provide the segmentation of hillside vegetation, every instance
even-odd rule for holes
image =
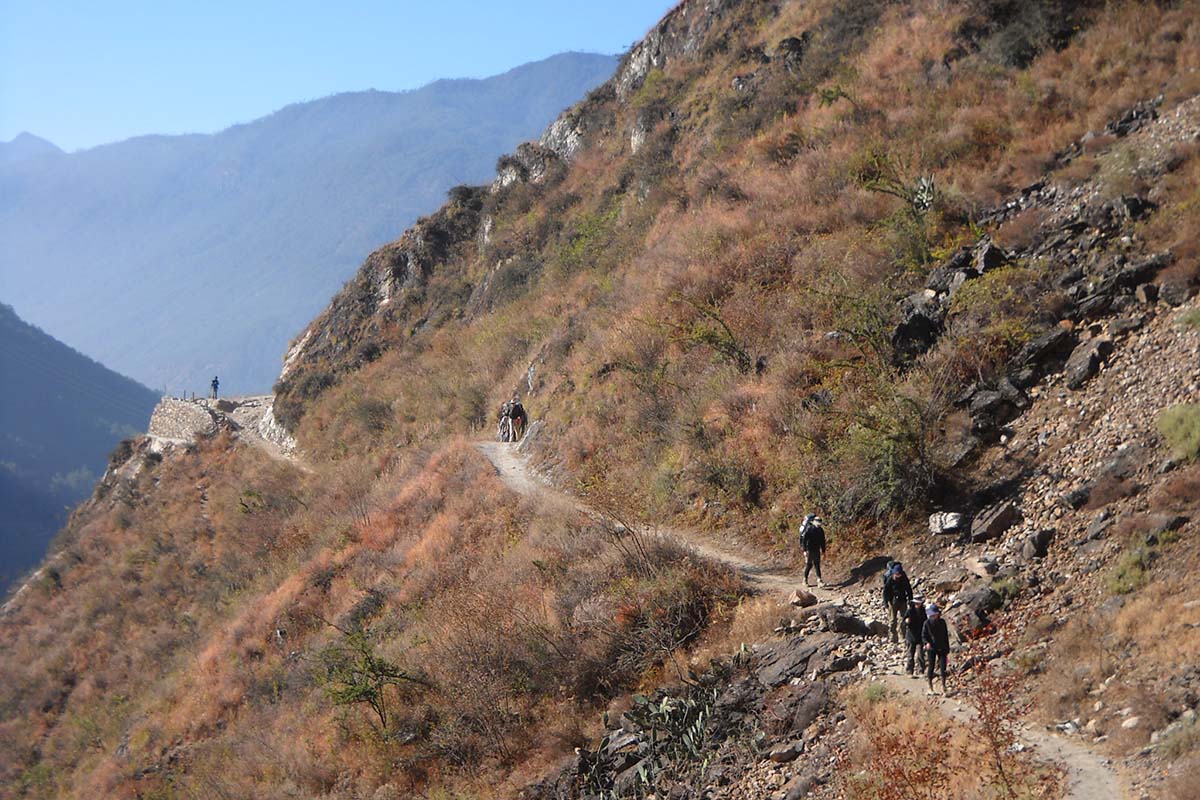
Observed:
[[[1034,491],[1033,470],[1065,484],[1070,444],[1090,441],[1075,395],[1113,351],[1112,315],[1135,316],[1152,290],[1167,309],[1190,302],[1198,279],[1196,102],[1200,84],[1200,10],[1195,3],[686,1],[627,54],[612,79],[501,163],[490,187],[454,187],[445,205],[373,255],[288,351],[274,415],[297,436],[304,464],[273,460],[226,432],[155,458],[144,440],[121,457],[65,533],[52,571],[30,586],[1,619],[0,774],[18,797],[372,797],[644,796],[651,789],[605,759],[614,725],[669,732],[657,779],[676,796],[755,797],[727,780],[761,769],[764,736],[801,737],[821,780],[806,784],[823,797],[896,798],[897,769],[936,796],[996,790],[1010,765],[1025,796],[1053,797],[1062,788],[1047,771],[1012,763],[1009,748],[958,749],[948,762],[920,743],[969,739],[871,688],[859,690],[839,639],[815,637],[789,685],[778,636],[763,650],[740,649],[781,629],[777,598],[752,597],[745,576],[641,530],[668,522],[789,561],[800,515],[823,513],[844,572],[861,556],[904,551],[940,567],[964,549],[928,541],[928,513],[956,507],[971,513]],[[1084,714],[1110,671],[1129,668],[1117,698],[1164,691],[1153,725],[1173,720],[1198,684],[1172,660],[1190,655],[1184,616],[1147,619],[1147,605],[1196,565],[1195,525],[1156,529],[1138,516],[1119,517],[1123,555],[1089,550],[1082,562],[1059,540],[1042,584],[984,582],[1019,622],[983,621],[981,653],[1002,652],[1048,713]],[[1162,423],[1180,450],[1170,469],[1148,463],[1109,471],[1070,510],[1195,515],[1192,427],[1187,407]],[[603,513],[599,518],[507,490],[471,441],[491,435],[497,406],[516,391],[539,425],[527,443],[540,470]],[[1197,772],[1195,731],[1181,727],[1155,777],[1182,798]],[[1195,338],[1163,314],[1144,353],[1193,352]],[[1150,740],[1150,714],[1141,728],[1113,726],[1112,755],[1134,755]],[[1114,595],[1130,596],[1113,643],[1092,631]],[[1178,375],[1159,396],[1195,394],[1193,372],[1177,358]],[[991,683],[990,706],[1015,715],[1012,685]],[[1087,399],[1087,420],[1099,428],[1117,392]],[[804,678],[819,646],[834,687]],[[1166,624],[1181,647],[1135,648]],[[1027,464],[1000,445],[1047,439]],[[806,690],[843,716],[803,716]],[[704,772],[718,755],[726,784]],[[834,763],[849,782],[828,781]]]

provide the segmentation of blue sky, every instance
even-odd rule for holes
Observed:
[[[481,0],[321,2],[312,0],[97,0],[0,0],[0,142],[28,130],[70,151],[145,133],[211,132],[265,115],[287,104],[345,91],[411,89],[442,77],[483,77],[566,50],[619,53],[639,38],[674,4],[674,0],[512,0],[492,3]]]

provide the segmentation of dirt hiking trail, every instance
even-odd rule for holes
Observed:
[[[1042,762],[1055,764],[1065,772],[1066,796],[1070,800],[1124,800],[1132,798],[1110,762],[1079,743],[1026,724],[1018,733],[1024,745],[1035,748],[1035,757]],[[787,594],[803,585],[803,574],[766,564],[759,558],[733,551],[696,531],[671,528],[657,528],[646,533],[673,538],[706,558],[726,564],[744,574],[752,587],[763,593]],[[564,505],[597,519],[605,516],[577,499],[551,485],[536,474],[527,457],[514,445],[496,442],[481,442],[476,445],[494,467],[504,483],[517,493]],[[924,681],[891,672],[877,677],[900,695],[922,695],[925,687]],[[955,698],[937,695],[936,706],[943,715],[960,722],[970,722],[975,711]],[[848,596],[813,586],[808,588],[820,601],[841,604],[855,609],[855,603]]]
[[[697,531],[658,527],[643,532],[672,539],[686,546],[705,558],[725,564],[744,574],[752,586],[759,592],[787,594],[803,584],[803,575],[784,568],[767,564],[761,560],[717,543]],[[604,518],[604,514],[542,480],[529,465],[528,458],[513,445],[496,442],[483,442],[478,445],[479,450],[488,458],[505,484],[522,495],[532,496],[569,506],[594,519]],[[807,588],[823,601],[840,601],[846,598],[814,586]]]
[[[1121,800],[1133,796],[1127,793],[1116,771],[1108,761],[1076,741],[1024,724],[1017,733],[1023,744],[1036,748],[1035,755],[1042,761],[1056,764],[1063,769],[1066,786],[1066,797],[1075,800]],[[887,674],[879,677],[882,682],[901,695],[922,695],[926,689],[924,680],[901,674]],[[975,717],[974,709],[954,697],[947,697],[939,694],[934,699],[942,714],[959,722],[968,723]]]

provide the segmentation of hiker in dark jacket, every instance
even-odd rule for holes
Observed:
[[[889,615],[889,633],[892,642],[898,642],[898,624],[906,612],[913,595],[912,586],[900,562],[894,562],[889,571],[885,574],[882,593],[882,598]]]
[[[501,407],[498,416],[498,437],[502,441],[506,442],[511,441],[512,426],[511,417],[512,404],[506,400]]]
[[[922,596],[913,596],[904,616],[905,641],[907,658],[906,672],[914,678],[919,672],[924,673],[926,668],[926,659],[922,641],[923,629],[927,619]]]
[[[946,694],[947,660],[950,648],[948,627],[940,612],[939,608],[934,603],[926,607],[927,618],[922,630],[922,640],[927,659],[927,677],[930,693],[933,693],[933,683],[936,667],[940,663],[942,690]]]
[[[809,513],[801,524],[800,533],[801,544],[806,556],[806,563],[804,575],[806,585],[810,585],[809,576],[811,570],[815,569],[819,586],[825,587],[821,571],[821,556],[826,548],[826,538],[821,518]]]
[[[210,385],[211,389],[211,399],[217,399],[218,395],[219,385],[219,379],[215,376],[212,380]]]
[[[522,404],[518,398],[514,397],[510,405],[510,416],[513,426],[513,441],[519,441],[523,436],[528,421],[527,414]]]

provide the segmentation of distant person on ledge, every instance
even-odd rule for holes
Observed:
[[[211,399],[218,399],[219,381],[218,377],[214,376],[211,383]]]

